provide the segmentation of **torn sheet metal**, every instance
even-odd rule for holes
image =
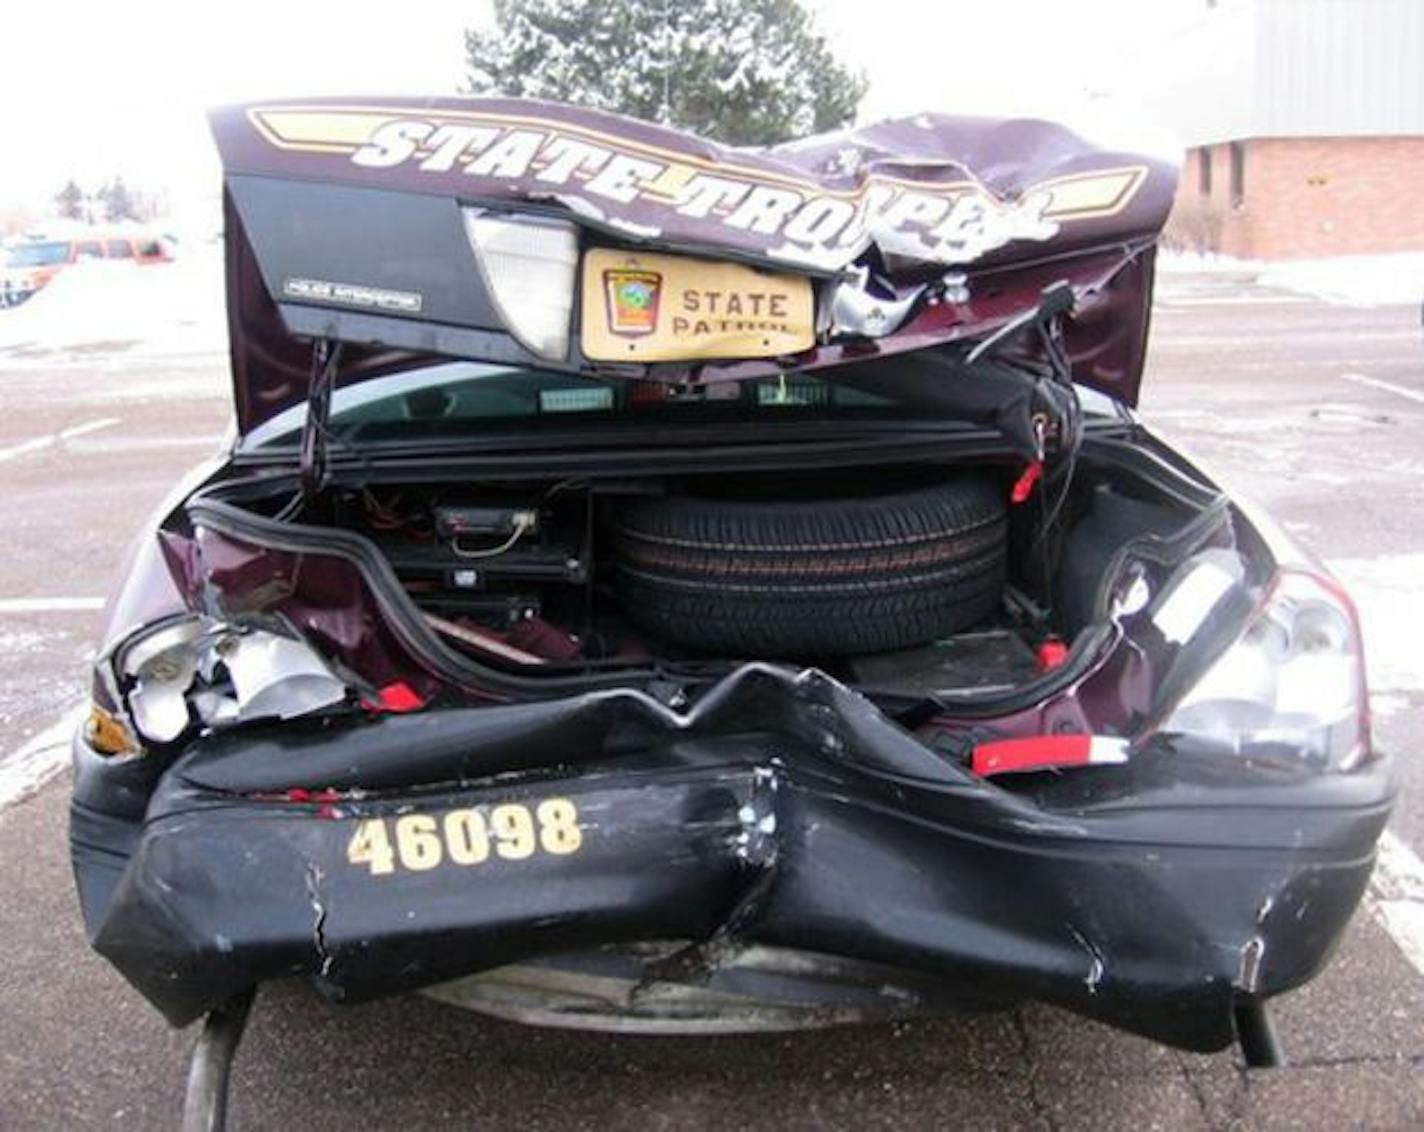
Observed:
[[[195,615],[174,618],[167,626],[142,639],[119,658],[120,667],[133,685],[124,698],[139,736],[148,743],[171,744],[200,725],[213,726],[262,719],[290,719],[341,703],[348,696],[348,687],[290,624],[275,616],[250,624],[235,624]]]
[[[1150,157],[1101,149],[1062,126],[1040,121],[921,114],[757,149],[738,149],[616,114],[548,102],[492,98],[311,100],[232,106],[213,113],[213,127],[225,168],[230,173],[296,178],[512,205],[554,201],[626,235],[721,255],[749,256],[813,270],[839,270],[871,248],[900,262],[951,266],[1014,254],[1060,252],[1101,241],[1157,233],[1170,207],[1177,174],[1173,165]]]
[[[300,973],[335,1000],[356,1001],[425,987],[540,957],[674,939],[687,945],[651,969],[651,982],[708,986],[749,947],[815,953],[837,963],[891,968],[906,985],[938,987],[912,1012],[939,1013],[952,1000],[982,1004],[1044,1000],[1181,1047],[1215,1050],[1231,1041],[1237,996],[1268,997],[1306,981],[1326,959],[1361,893],[1390,794],[1384,765],[1351,775],[1231,781],[1180,754],[1148,752],[1108,771],[1079,768],[1070,800],[994,787],[892,723],[869,702],[821,673],[750,664],[729,675],[683,712],[634,690],[604,691],[544,702],[239,728],[195,742],[170,765],[100,759],[78,739],[71,835],[85,916],[94,945],[176,1025],[256,982]],[[1092,774],[1113,773],[1112,790],[1096,794]]]
[[[238,428],[244,434],[307,396],[311,338],[343,342],[338,386],[450,357],[497,363],[643,376],[713,382],[817,368],[978,338],[1035,306],[1044,288],[1065,281],[1077,296],[1076,317],[1063,329],[1076,380],[1135,404],[1145,347],[1153,246],[1172,202],[1177,170],[1167,161],[1101,149],[1068,129],[1044,122],[922,115],[757,150],[735,149],[644,122],[554,103],[500,99],[359,99],[238,106],[214,113],[213,129],[224,164],[229,315]],[[631,331],[615,352],[578,341],[604,310],[584,309],[579,333],[521,336],[492,292],[491,275],[479,266],[464,217],[473,208],[576,233],[579,256],[603,247],[631,257],[671,254],[705,272],[727,266],[787,276],[815,297],[814,340],[807,341],[810,319],[718,314],[717,295],[680,289],[661,303],[663,332],[679,317],[698,330],[696,351],[645,352]],[[547,303],[570,302],[569,287],[540,283]]]

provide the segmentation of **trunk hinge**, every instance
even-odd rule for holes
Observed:
[[[1062,329],[1063,318],[1072,314],[1076,304],[1076,294],[1069,283],[1061,281],[1044,288],[1036,305],[1008,322],[972,348],[965,357],[966,364],[971,365],[987,355],[992,355],[1005,343],[1034,331],[1040,344],[1042,363],[1038,365],[1030,405],[1034,461],[1040,465],[1048,464],[1048,438],[1051,431],[1055,460],[1071,467],[1081,443],[1082,416]]]
[[[300,442],[300,478],[303,497],[308,503],[323,486],[327,468],[327,454],[326,450],[332,393],[341,354],[341,345],[324,338],[314,343],[306,413]]]
[[[972,348],[966,356],[966,363],[972,365],[982,357],[993,352],[1002,344],[1031,328],[1039,330],[1050,365],[1057,380],[1071,382],[1071,366],[1062,348],[1061,329],[1061,318],[1072,313],[1076,305],[1076,295],[1071,285],[1063,280],[1044,288],[1036,305],[1007,322]]]

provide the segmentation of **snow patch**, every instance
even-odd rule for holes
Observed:
[[[1424,300],[1424,252],[1400,252],[1365,256],[1351,256],[1287,262],[1265,266],[1258,277],[1258,283],[1309,294],[1329,302],[1364,306],[1402,304],[1420,305]]]
[[[1361,619],[1369,684],[1374,693],[1424,691],[1424,658],[1420,655],[1419,641],[1424,638],[1424,602],[1419,601],[1419,579],[1424,576],[1424,553],[1412,553],[1371,558],[1335,558],[1327,564],[1345,585],[1356,603]]]
[[[101,261],[77,264],[62,271],[44,288],[20,306],[0,311],[0,360],[68,360],[74,356],[96,354],[149,357],[226,351],[226,314],[220,249],[200,247],[172,263],[146,264]]]
[[[1390,716],[1408,709],[1410,705],[1408,697],[1403,695],[1390,693],[1372,693],[1370,697],[1370,707],[1372,715],[1376,719]]]
[[[23,630],[0,632],[0,648],[6,656],[13,657],[20,656],[43,647],[52,640],[52,634]]]
[[[1158,252],[1157,265],[1159,272],[1181,274],[1206,274],[1228,271],[1259,270],[1262,266],[1258,261],[1246,260],[1220,254],[1162,250]]]
[[[1256,287],[1288,291],[1334,303],[1362,306],[1397,305],[1420,305],[1424,300],[1424,251],[1391,253],[1363,256],[1345,256],[1271,263],[1216,254],[1160,250],[1157,263],[1165,294],[1172,295],[1171,277],[1233,273],[1253,276]],[[1251,301],[1260,302],[1269,300],[1269,291],[1251,294]],[[1222,302],[1224,297],[1214,294],[1209,301]]]
[[[19,749],[8,755],[0,756],[0,811],[31,794],[62,769],[67,761],[71,736],[84,718],[86,707],[80,704],[64,714],[58,721],[26,741]]]

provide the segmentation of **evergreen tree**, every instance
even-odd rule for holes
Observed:
[[[64,219],[73,220],[85,220],[85,194],[78,184],[71,178],[66,183],[62,190],[53,198],[59,216]]]
[[[137,201],[125,184],[122,176],[116,176],[113,180],[102,187],[99,193],[99,198],[103,203],[105,220],[112,222],[139,218]]]
[[[613,111],[686,129],[730,144],[765,145],[850,123],[867,83],[839,63],[797,0],[512,0],[495,0],[496,29],[465,32],[471,92],[548,99]]]

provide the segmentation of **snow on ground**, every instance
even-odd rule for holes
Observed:
[[[1192,274],[1231,271],[1259,271],[1263,265],[1257,261],[1240,259],[1220,254],[1163,250],[1158,253],[1157,266],[1160,272],[1174,274]]]
[[[86,706],[79,704],[65,712],[60,719],[24,743],[18,750],[0,757],[0,810],[32,793],[61,770],[65,764],[69,743],[85,714]]]
[[[1424,602],[1420,601],[1421,580],[1424,576],[1424,553],[1410,553],[1373,558],[1341,558],[1329,560],[1329,568],[1339,577],[1356,603],[1361,619],[1369,684],[1378,708],[1383,697],[1385,707],[1394,706],[1393,693],[1424,693],[1424,657],[1419,646],[1424,637]]]
[[[1403,251],[1369,256],[1346,256],[1267,263],[1211,254],[1162,252],[1158,262],[1161,272],[1168,277],[1221,273],[1248,273],[1259,286],[1292,291],[1335,303],[1364,306],[1424,304],[1424,251]]]
[[[1325,259],[1291,261],[1265,266],[1258,276],[1258,283],[1313,295],[1327,301],[1356,305],[1424,304],[1424,252],[1398,252],[1378,255],[1337,257]]]
[[[0,367],[7,361],[58,360],[101,353],[106,357],[166,356],[226,350],[226,332],[221,255],[217,247],[184,248],[173,262],[147,265],[99,261],[79,264],[61,271],[48,286],[18,307],[0,310]]]

